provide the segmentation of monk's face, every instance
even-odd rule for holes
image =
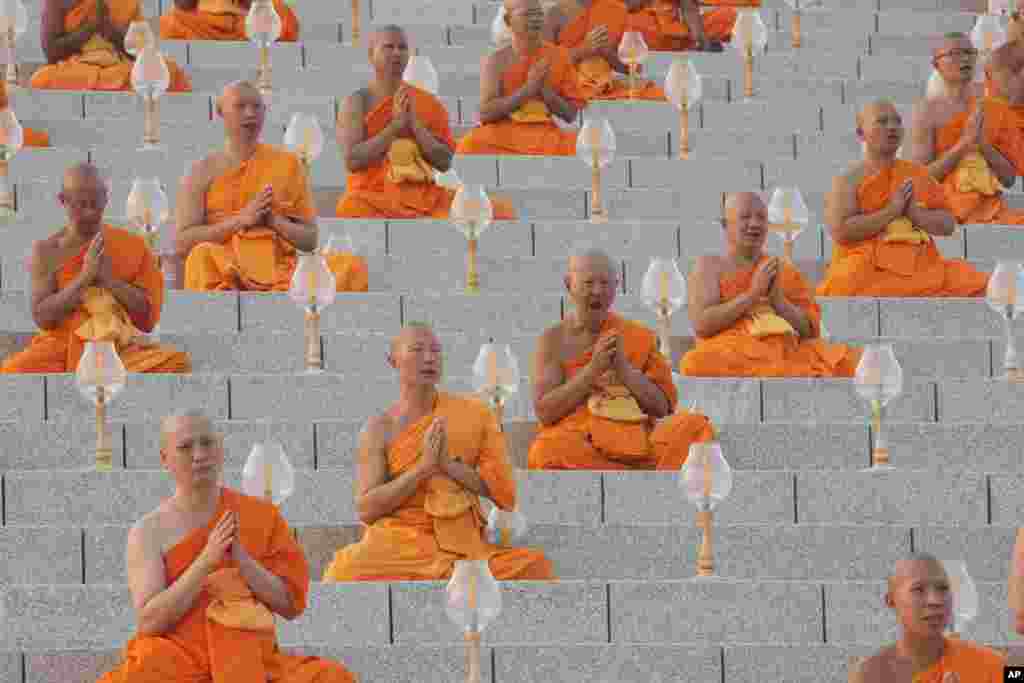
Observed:
[[[104,183],[97,177],[93,175],[79,175],[69,174],[64,183],[64,187],[58,196],[58,200],[65,207],[69,224],[74,231],[87,238],[97,233],[101,226],[108,199],[107,190]]]
[[[184,417],[174,421],[169,430],[165,431],[161,454],[162,463],[172,475],[179,486],[190,488],[210,488],[219,485],[224,459],[223,437],[213,430],[212,424],[206,418]]]
[[[371,65],[379,76],[394,80],[401,79],[409,60],[409,48],[407,38],[403,32],[381,32],[374,35],[369,48],[369,57]]]
[[[952,614],[952,596],[951,585],[942,565],[933,561],[916,560],[899,562],[893,582],[886,596],[886,604],[894,610],[905,635],[912,635],[923,639],[941,637]]]
[[[933,56],[933,64],[944,81],[949,84],[962,84],[971,82],[974,76],[977,63],[977,51],[969,39],[962,38],[944,40]]]
[[[732,251],[739,251],[756,254],[762,252],[767,236],[767,209],[762,200],[755,194],[744,194],[735,200],[735,205],[726,209],[726,237],[728,245]]]
[[[443,369],[443,351],[439,341],[430,329],[423,327],[413,327],[403,330],[395,341],[388,361],[398,371],[400,384],[414,386],[435,385],[441,380]]]
[[[539,0],[505,0],[505,21],[513,34],[525,37],[539,37],[543,31],[545,15],[544,10]]]
[[[858,135],[868,151],[883,157],[894,157],[898,151],[902,143],[904,132],[902,118],[898,111],[890,104],[869,105],[861,114],[858,130]]]
[[[614,302],[619,282],[617,275],[609,262],[605,258],[585,257],[574,260],[566,277],[565,284],[569,295],[581,319],[601,319],[606,315]]]
[[[251,142],[258,140],[262,132],[266,111],[262,96],[256,89],[245,87],[227,88],[218,103],[218,113],[224,121],[225,129],[228,137]]]

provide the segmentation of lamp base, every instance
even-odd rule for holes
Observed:
[[[164,144],[160,142],[144,142],[136,149],[141,152],[154,152],[167,153],[168,147]]]
[[[113,453],[111,448],[106,447],[104,448],[97,448],[96,453],[96,471],[111,471],[113,468]]]
[[[1012,382],[1024,382],[1024,369],[1016,368],[1007,368],[1005,374],[1000,377],[1001,380]]]
[[[593,223],[600,224],[607,223],[609,219],[607,212],[603,210],[598,211],[591,213],[590,222]]]

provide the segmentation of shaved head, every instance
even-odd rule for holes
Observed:
[[[933,41],[932,54],[933,57],[938,57],[950,49],[966,41],[972,48],[971,40],[969,36],[962,32],[955,31],[946,33],[937,39]]]
[[[106,189],[106,184],[98,168],[93,164],[86,162],[80,162],[67,169],[63,179],[63,189],[68,190],[87,188],[94,188],[98,187]]]
[[[614,268],[612,260],[605,251],[595,248],[588,248],[579,251],[570,256],[568,263],[568,272],[571,274],[581,272],[592,272],[598,270],[612,277],[617,277],[616,269]]]
[[[161,423],[160,440],[161,438],[161,449],[166,451],[172,436],[180,427],[184,423],[198,422],[208,430],[213,432],[213,423],[205,413],[200,410],[192,409],[179,414],[168,416],[163,419]]]
[[[751,191],[744,191],[742,192],[731,192],[724,195],[723,209],[727,219],[732,214],[757,205],[764,206],[764,203],[759,193]]]
[[[913,552],[896,562],[893,572],[889,577],[888,584],[890,592],[897,590],[902,583],[916,573],[923,567],[939,570],[944,576],[945,568],[942,562],[932,554],[923,552]]]
[[[392,339],[390,348],[392,355],[396,354],[402,348],[416,338],[428,336],[433,339],[437,338],[432,328],[428,323],[421,321],[412,321],[405,324],[396,336]]]
[[[371,49],[382,38],[393,36],[399,36],[404,39],[408,39],[404,28],[396,24],[387,24],[375,28],[369,36],[368,42]]]
[[[259,89],[251,82],[247,80],[236,80],[226,85],[218,98],[218,106],[222,106],[227,100],[235,100],[247,96],[252,96],[259,97],[262,101],[262,95]]]
[[[885,115],[894,113],[898,115],[898,111],[892,101],[882,98],[877,99],[866,105],[857,113],[856,120],[857,126],[861,128],[865,128],[872,122]]]

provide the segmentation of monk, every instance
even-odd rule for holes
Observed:
[[[127,574],[138,631],[125,647],[122,664],[99,679],[99,683],[166,683],[172,681],[217,681],[303,683],[354,683],[355,679],[343,666],[320,658],[283,655],[276,644],[274,614],[291,621],[305,612],[310,579],[307,561],[281,513],[271,502],[241,494],[220,484],[224,459],[223,437],[214,431],[210,420],[197,411],[164,419],[161,432],[160,461],[175,481],[175,494],[139,520],[129,531],[127,542]]]
[[[961,259],[943,259],[932,236],[953,234],[956,224],[941,186],[931,177],[926,167],[914,162],[895,158],[904,136],[902,119],[891,102],[880,100],[865,107],[857,116],[857,133],[864,149],[864,158],[845,174],[834,178],[831,190],[826,196],[826,220],[834,241],[832,260],[817,294],[824,296],[925,297],[964,297],[984,295],[989,277]]]
[[[719,52],[723,50],[723,43],[730,42],[737,15],[736,6],[760,7],[760,0],[706,0],[700,3],[696,0],[619,0],[629,9],[629,29],[640,31],[650,49],[664,51],[701,50]],[[715,7],[702,13],[699,8],[701,4]]]
[[[985,91],[988,96],[1002,97],[1006,96],[1000,91],[1000,85],[995,77],[995,71],[999,69],[1005,70],[1013,76],[1020,76],[1024,71],[1024,16],[1019,12],[1012,12],[1008,18],[1007,31],[1007,41],[1002,45],[994,50],[985,67]]]
[[[512,510],[516,504],[516,491],[512,468],[506,457],[504,437],[492,412],[479,400],[439,391],[437,385],[442,375],[442,347],[428,325],[417,323],[405,325],[392,343],[388,359],[399,380],[399,400],[383,413],[368,420],[359,440],[355,493],[356,510],[366,529],[362,540],[339,550],[324,573],[324,581],[374,581],[441,580],[451,577],[456,560],[487,560],[492,573],[497,580],[555,580],[552,564],[539,550],[491,544],[485,540],[486,523],[480,507],[480,496],[490,499],[499,509]]]
[[[561,129],[551,117],[556,116],[569,123],[574,123],[585,98],[579,90],[577,73],[567,49],[543,40],[544,12],[538,0],[504,0],[505,22],[512,36],[512,44],[498,49],[481,61],[481,81],[480,124],[461,139],[456,151],[461,154],[502,154],[568,156],[575,154],[576,132]]]
[[[898,560],[884,599],[887,607],[894,610],[900,629],[900,636],[895,644],[882,649],[872,660],[903,672],[903,681],[918,683],[1001,683],[1003,679],[1004,656],[994,650],[956,637],[945,637],[944,630],[952,615],[953,594],[950,581],[941,562],[931,555],[924,553],[912,553],[906,559]],[[900,678],[891,678],[894,683]]]
[[[8,357],[0,367],[0,373],[52,373],[75,372],[87,341],[108,341],[113,343],[128,372],[185,373],[192,369],[188,356],[170,347],[151,343],[142,333],[152,331],[159,320],[164,296],[164,278],[143,237],[103,223],[103,216],[107,203],[107,188],[93,165],[81,163],[68,169],[58,199],[67,210],[68,222],[66,227],[47,238],[33,243],[30,259],[32,317],[41,330],[27,348]]]
[[[655,333],[642,325],[610,312],[619,283],[616,271],[606,253],[591,249],[571,258],[564,284],[575,309],[562,322],[545,330],[538,341],[532,365],[533,404],[541,426],[528,454],[529,469],[648,470],[678,470],[686,460],[691,443],[711,441],[715,435],[710,421],[705,416],[676,411],[677,397],[669,361],[658,351]]]
[[[173,4],[160,19],[160,38],[172,40],[200,40],[247,41],[245,22],[252,0],[173,0]],[[273,0],[273,6],[281,21],[281,34],[278,42],[296,42],[299,35],[299,20],[293,9],[283,0]]]
[[[23,147],[48,147],[50,142],[48,133],[27,127],[23,127]],[[0,81],[0,113],[10,107],[10,99],[8,94],[6,80]]]
[[[402,28],[391,25],[375,30],[369,37],[369,58],[376,78],[366,87],[345,98],[338,116],[337,137],[349,173],[345,193],[339,200],[336,211],[339,217],[408,219],[425,218],[447,219],[455,192],[435,183],[435,171],[445,172],[450,169],[456,141],[450,130],[448,112],[440,100],[432,94],[401,80],[409,58],[408,40]],[[495,219],[514,219],[516,214],[509,202],[492,197],[492,207]]]
[[[1007,209],[1002,188],[1013,186],[1024,163],[1024,144],[1016,125],[1015,116],[1005,102],[977,96],[974,81],[977,53],[967,35],[960,33],[948,33],[935,51],[933,60],[941,89],[917,103],[913,116],[910,156],[914,161],[927,167],[931,176],[941,184],[952,212],[960,224],[992,223],[1024,225],[1024,212]]]
[[[860,358],[860,351],[843,345],[826,343],[820,337],[820,309],[815,301],[813,290],[796,267],[764,253],[764,246],[768,230],[766,206],[755,192],[729,194],[725,203],[725,256],[700,256],[689,279],[689,316],[697,337],[696,347],[688,352],[681,361],[680,372],[688,376],[749,377],[853,377]]]
[[[48,63],[36,71],[31,78],[31,87],[41,89],[120,91],[132,91],[131,74],[134,62],[124,49],[124,39],[131,22],[145,20],[138,0],[43,0],[41,31],[41,41]],[[164,57],[170,74],[169,92],[191,92],[190,77],[171,59]]]
[[[259,291],[287,291],[297,263],[297,251],[310,252],[318,247],[316,212],[306,174],[299,157],[286,150],[260,142],[266,111],[261,94],[251,83],[240,81],[228,85],[218,100],[216,110],[225,123],[226,147],[196,162],[181,182],[178,195],[176,252],[185,262],[185,288],[197,291],[234,290]],[[324,256],[336,279],[337,291],[366,291],[368,287],[366,261],[346,251]]]

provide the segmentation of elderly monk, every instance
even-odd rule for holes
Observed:
[[[901,672],[904,677],[902,681],[917,683],[1001,683],[1003,679],[1004,656],[994,650],[956,637],[946,637],[943,632],[952,615],[953,594],[950,581],[941,562],[931,555],[924,553],[912,553],[905,559],[899,560],[889,581],[884,601],[887,608],[894,609],[901,634],[895,644],[882,649],[872,660]],[[899,678],[880,680],[898,682]],[[870,678],[864,678],[865,683],[871,683]]]
[[[266,111],[262,96],[252,84],[242,81],[228,85],[218,100],[216,111],[225,123],[226,146],[194,164],[188,175],[182,178],[177,209],[177,254],[185,260],[185,288],[200,291],[224,290],[287,291],[297,262],[297,251],[310,252],[317,248],[318,234],[315,209],[306,173],[299,158],[287,150],[260,142]],[[368,287],[366,261],[349,253],[341,252],[325,257],[336,278],[338,291],[366,291]]]
[[[132,526],[127,539],[128,582],[138,629],[125,648],[122,665],[102,677],[98,683],[149,683],[225,681],[299,683],[352,683],[356,679],[340,665],[319,658],[283,655],[275,638],[275,614],[291,621],[306,609],[310,578],[307,561],[280,511],[271,503],[221,486],[224,452],[222,436],[215,432],[209,419],[196,411],[165,419],[161,432],[161,462],[174,479],[175,494]]]
[[[533,403],[541,427],[527,455],[530,469],[590,469],[599,470],[656,469],[679,469],[686,460],[691,443],[714,440],[713,426],[706,417],[681,411],[673,415],[678,397],[668,360],[658,351],[656,336],[650,329],[609,311],[619,284],[615,269],[606,253],[594,249],[571,257],[565,283],[575,311],[541,335],[532,361]]]
[[[961,33],[948,33],[935,51],[933,61],[941,88],[918,103],[914,110],[911,140],[911,159],[927,167],[933,178],[941,183],[951,210],[960,224],[986,223],[1024,224],[1024,211],[1008,210],[1002,189],[1014,185],[1020,169],[1024,167],[1024,144],[1016,125],[1016,117],[1006,103],[995,99],[977,97],[974,79],[977,53],[968,37]]]
[[[481,75],[480,125],[469,132],[459,142],[457,152],[463,154],[504,154],[569,156],[575,153],[576,132],[561,129],[551,117],[556,116],[566,122],[574,123],[585,98],[578,88],[577,73],[567,49],[543,40],[544,12],[538,0],[505,0],[505,22],[512,35],[512,44],[501,48],[482,60]]]
[[[511,466],[505,455],[505,439],[492,412],[481,401],[437,390],[442,374],[442,348],[428,325],[417,323],[405,325],[391,345],[389,364],[398,372],[399,400],[382,414],[369,419],[359,438],[355,506],[366,529],[362,540],[339,550],[324,573],[324,581],[391,580],[439,580],[451,577],[455,560],[487,560],[493,575],[499,580],[554,580],[553,567],[540,550],[488,544],[484,536],[486,524],[478,498],[487,497],[500,509],[513,510],[516,504],[516,488]]]
[[[943,259],[934,242],[934,235],[952,235],[956,224],[941,186],[930,176],[927,166],[895,158],[904,136],[901,116],[889,101],[879,100],[865,107],[857,116],[857,133],[864,149],[864,158],[845,174],[834,178],[831,190],[826,197],[826,220],[834,241],[832,260],[817,293],[824,296],[925,297],[963,297],[984,295],[989,276],[960,259]]]
[[[41,89],[124,91],[132,90],[131,75],[134,62],[124,49],[124,37],[131,22],[145,20],[138,0],[43,0],[41,28],[41,41],[48,63],[36,71],[31,78],[31,87]],[[169,92],[182,92],[192,90],[189,78],[172,59],[164,57],[170,73]]]
[[[131,372],[182,373],[192,369],[188,356],[169,347],[150,343],[143,334],[152,330],[159,321],[164,293],[164,278],[142,236],[102,223],[107,201],[107,188],[93,165],[82,163],[68,169],[58,199],[67,210],[68,226],[51,236],[33,244],[30,259],[32,317],[41,330],[26,349],[7,358],[0,368],[0,373],[58,373],[75,371],[87,341],[108,341],[113,343],[126,369]]]
[[[813,290],[797,268],[765,253],[764,245],[769,227],[766,206],[754,191],[727,195],[725,206],[726,255],[700,256],[690,277],[688,313],[697,337],[697,345],[682,358],[680,370],[683,375],[730,377],[853,377],[861,351],[842,345],[825,343],[820,337],[820,309],[815,300]]]
[[[407,37],[400,27],[392,25],[375,30],[369,38],[369,60],[375,71],[375,79],[366,87],[345,98],[338,116],[337,137],[349,173],[345,193],[338,201],[337,216],[346,218],[447,219],[455,192],[435,183],[435,171],[447,172],[450,168],[455,144],[449,125],[449,115],[441,101],[430,93],[403,81],[402,77],[409,58]],[[507,201],[492,199],[493,216],[498,219],[515,219],[515,211]]]
[[[160,19],[160,35],[162,39],[187,40],[247,41],[245,22],[252,0],[173,0],[173,4]],[[295,13],[284,0],[273,0],[273,6],[282,24],[279,42],[296,42],[299,35],[299,22]]]

